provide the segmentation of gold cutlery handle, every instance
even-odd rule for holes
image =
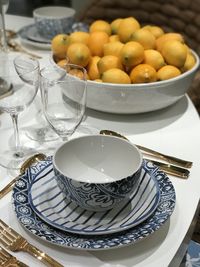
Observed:
[[[176,176],[183,179],[187,179],[188,178],[190,174],[189,170],[179,167],[169,164],[167,164],[153,160],[149,159],[146,159],[150,161],[157,166],[166,173],[171,175]]]
[[[0,199],[4,197],[6,194],[12,190],[15,184],[19,177],[19,175],[17,176],[10,182],[1,190],[0,191]]]
[[[16,262],[16,267],[29,267],[29,266],[18,260]],[[12,266],[14,266],[13,264]]]
[[[186,168],[191,168],[193,163],[190,161],[188,161],[181,159],[168,155],[162,153],[146,147],[139,145],[134,144],[142,151],[143,151],[143,154],[150,155],[155,157],[166,161],[169,163],[173,164]],[[122,135],[114,131],[110,130],[101,130],[100,133],[101,134],[115,136],[122,138],[126,140],[130,141],[129,139]]]
[[[141,150],[147,152],[147,154],[154,156],[156,156],[161,159],[173,164],[184,167],[185,168],[191,168],[193,163],[192,162],[181,159],[171,156],[167,155],[151,149],[144,147],[140,145],[135,145]]]
[[[23,249],[23,251],[24,251],[28,253],[42,262],[47,266],[54,267],[65,267],[59,263],[55,260],[40,250],[34,246],[28,243],[27,242]]]
[[[8,43],[9,47],[13,49],[13,50],[17,52],[21,52],[31,56],[34,58],[41,59],[42,57],[33,53],[32,53],[28,51],[19,44],[16,42],[12,40],[11,39]]]
[[[18,260],[14,257],[11,256],[10,259],[6,260],[5,264],[1,265],[3,266],[16,267],[29,267],[29,266]]]

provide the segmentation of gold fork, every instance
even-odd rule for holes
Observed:
[[[31,255],[48,266],[55,267],[63,267],[63,265],[62,265],[46,254],[34,246],[32,245],[23,237],[14,230],[1,220],[0,221],[0,241],[3,245],[6,248],[14,252],[21,251],[29,253]]]
[[[10,254],[0,246],[0,266],[5,267],[27,267],[29,266],[25,264],[20,261],[15,257]]]

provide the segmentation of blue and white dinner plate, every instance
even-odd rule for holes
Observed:
[[[143,168],[140,176],[139,185],[136,191],[126,201],[119,204],[114,208],[105,212],[94,212],[85,210],[77,205],[72,201],[67,200],[63,193],[61,191],[57,184],[52,165],[50,165],[45,168],[36,176],[31,185],[29,191],[29,202],[34,212],[43,220],[49,224],[61,230],[74,233],[95,235],[100,234],[108,234],[121,231],[126,230],[139,224],[148,218],[156,209],[160,199],[160,193],[157,181],[155,177],[151,175]]]
[[[51,159],[50,158],[45,161],[43,161],[28,169],[25,174],[21,176],[14,186],[12,198],[13,206],[17,217],[22,226],[36,236],[53,244],[65,247],[84,250],[102,250],[122,247],[131,244],[133,244],[143,239],[152,234],[162,226],[170,217],[175,207],[176,197],[174,188],[168,177],[157,167],[150,162],[144,160],[143,169],[157,180],[160,191],[160,199],[157,207],[154,213],[143,222],[138,225],[127,230],[111,234],[99,235],[84,235],[66,232],[53,227],[44,221],[35,213],[31,207],[28,196],[29,188],[33,180],[45,169],[52,165]]]

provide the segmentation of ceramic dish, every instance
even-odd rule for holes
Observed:
[[[114,208],[105,212],[94,212],[85,210],[65,198],[57,184],[57,182],[52,169],[52,165],[47,166],[49,167],[43,169],[35,178],[29,190],[29,198],[30,204],[34,212],[43,220],[56,228],[69,232],[81,234],[89,234],[93,235],[102,234],[108,234],[121,231],[135,226],[147,219],[156,209],[160,199],[160,194],[157,180],[143,169],[139,179],[139,187],[131,196],[127,201],[119,204]]]
[[[36,26],[35,24],[31,24],[23,27],[18,31],[18,35],[21,41],[25,44],[33,46],[37,48],[50,50],[51,48],[51,39],[45,38],[39,34],[36,28]],[[72,32],[77,31],[88,31],[88,27],[86,24],[82,23],[74,23],[71,30]]]
[[[134,244],[152,234],[160,228],[170,217],[174,209],[176,199],[174,187],[167,176],[150,162],[145,161],[143,168],[148,173],[156,178],[158,182],[160,191],[160,200],[157,208],[153,215],[144,222],[137,226],[121,232],[108,235],[100,235],[90,236],[70,233],[59,230],[51,226],[39,218],[31,208],[28,196],[28,192],[30,185],[37,175],[45,168],[51,165],[51,159],[46,159],[48,160],[39,163],[26,171],[26,173],[19,178],[15,185],[13,190],[12,201],[17,218],[24,228],[29,231],[37,237],[47,241],[55,245],[71,248],[85,250],[104,250],[126,246],[130,244]]]
[[[51,49],[51,45],[49,41],[48,43],[46,38],[44,43],[41,38],[42,37],[39,38],[39,33],[38,35],[35,25],[28,25],[22,28],[18,31],[18,35],[22,43],[33,46],[37,48],[43,49],[47,49],[49,50]],[[35,40],[32,39],[34,38],[33,36],[35,35]],[[38,41],[38,37],[39,40],[41,41]]]
[[[29,25],[29,28],[27,25],[27,29],[26,34],[28,39],[35,42],[44,43],[50,44],[51,43],[51,39],[46,38],[40,35],[37,30],[36,26],[33,24],[34,25]]]
[[[192,83],[200,64],[199,56],[193,51],[192,51],[194,58],[195,56],[196,63],[193,68],[186,72],[176,77],[167,80],[148,83],[124,84],[105,83],[88,80],[87,83],[87,99],[86,103],[87,107],[95,110],[109,113],[118,114],[137,114],[159,110],[170,106],[174,104],[182,98],[186,94]],[[53,57],[51,62],[55,61]]]

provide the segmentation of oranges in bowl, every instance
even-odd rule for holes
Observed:
[[[103,20],[94,21],[89,28],[89,32],[75,32],[65,36],[64,41],[56,36],[52,39],[52,52],[56,63],[63,68],[64,64],[63,59],[67,59],[72,63],[80,65],[86,68],[88,75],[88,97],[87,106],[97,110],[114,113],[138,113],[151,111],[166,107],[178,101],[186,92],[191,84],[199,65],[199,59],[196,53],[186,44],[182,35],[178,33],[165,33],[162,28],[155,25],[147,25],[143,26],[132,16],[127,18],[119,18],[109,23]]]

